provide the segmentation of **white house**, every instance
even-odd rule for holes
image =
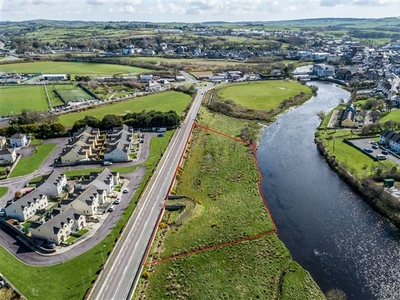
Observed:
[[[61,174],[58,170],[54,170],[53,171],[45,182],[36,189],[40,190],[43,193],[49,196],[60,196],[64,187],[67,185],[67,179],[65,174]]]
[[[105,190],[98,190],[94,185],[90,185],[89,187],[74,199],[65,200],[61,201],[60,205],[63,210],[66,210],[70,208],[74,208],[78,213],[86,215],[93,215],[97,213],[97,209],[100,203],[100,197],[105,200]]]
[[[16,148],[25,147],[28,143],[28,142],[27,138],[25,134],[17,133],[10,137],[10,146]]]
[[[107,145],[107,149],[104,152],[104,160],[108,161],[117,162],[122,162],[131,160],[130,159],[129,153],[130,155],[130,146],[120,141],[119,141],[115,144],[111,145]]]
[[[14,218],[20,221],[25,221],[34,215],[39,209],[43,210],[47,207],[48,203],[48,199],[46,195],[42,194],[40,190],[36,190],[28,194],[13,202],[6,207],[6,213],[8,217]]]
[[[323,64],[315,64],[312,71],[313,75],[315,75],[319,77],[327,77],[334,76],[335,72],[335,67],[329,65]]]
[[[118,185],[119,181],[119,173],[117,172],[112,172],[109,168],[105,168],[100,174],[96,172],[92,172],[89,176],[91,180],[93,180],[91,184],[95,186],[99,189],[104,190],[109,194],[113,192],[113,190],[114,186]]]
[[[10,148],[8,149],[0,150],[0,165],[9,165],[13,164],[16,159],[17,156],[16,151],[14,148]]]
[[[81,214],[72,208],[71,208],[63,212],[55,210],[53,214],[51,219],[44,223],[33,222],[30,226],[30,230],[32,238],[36,238],[46,240],[48,244],[53,243],[59,245],[63,242],[73,233],[80,230],[86,226],[86,221],[85,216]]]
[[[395,152],[400,152],[400,134],[390,129],[385,131],[380,134],[380,143],[385,145],[389,145],[391,149]]]
[[[5,136],[0,136],[0,150],[1,150],[5,148],[7,144],[7,140]]]

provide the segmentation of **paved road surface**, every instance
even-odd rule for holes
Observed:
[[[207,86],[199,91],[187,116],[180,129],[177,130],[162,158],[139,203],[127,225],[126,229],[111,255],[90,297],[93,300],[111,300],[130,299],[134,291],[137,281],[142,269],[142,264],[146,250],[151,242],[151,238],[157,224],[158,218],[163,211],[165,199],[169,190],[170,185],[174,179],[175,171],[180,161],[181,155],[185,148],[185,143],[191,133],[191,129],[201,105],[203,94],[211,86]]]

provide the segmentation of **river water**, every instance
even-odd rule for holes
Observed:
[[[289,249],[295,260],[308,270],[324,292],[333,288],[338,288],[344,291],[349,299],[400,299],[400,238],[399,231],[371,208],[343,182],[333,172],[319,154],[313,141],[315,130],[320,121],[316,113],[321,110],[327,113],[339,103],[341,99],[348,100],[349,93],[336,86],[317,82],[313,82],[319,89],[317,95],[301,106],[286,113],[264,131],[258,150],[258,161],[263,175],[262,188],[278,230],[278,235]]]

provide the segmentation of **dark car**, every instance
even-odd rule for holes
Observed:
[[[374,151],[372,149],[368,148],[364,148],[363,151],[367,153],[371,153]]]
[[[376,145],[372,145],[373,150],[374,149],[378,149],[379,147]]]
[[[384,150],[381,152],[383,155],[387,155],[390,153],[388,151]]]

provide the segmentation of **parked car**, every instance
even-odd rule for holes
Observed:
[[[130,190],[129,188],[125,188],[123,191],[124,194],[128,193]]]
[[[363,151],[367,153],[371,153],[374,151],[372,149],[368,148],[364,148]]]
[[[387,159],[385,155],[379,154],[378,155],[377,154],[375,158],[377,159],[375,160],[386,160]]]
[[[108,161],[104,161],[103,164],[103,166],[108,166],[112,165],[112,162]]]
[[[114,202],[114,204],[118,204],[121,203],[121,198],[118,197]]]
[[[373,150],[374,149],[378,149],[379,147],[376,145],[372,145]]]
[[[388,155],[390,153],[388,151],[384,150],[380,152],[384,155]]]
[[[115,206],[114,204],[110,206],[108,210],[109,212],[113,212],[115,210],[116,206],[116,204]]]

